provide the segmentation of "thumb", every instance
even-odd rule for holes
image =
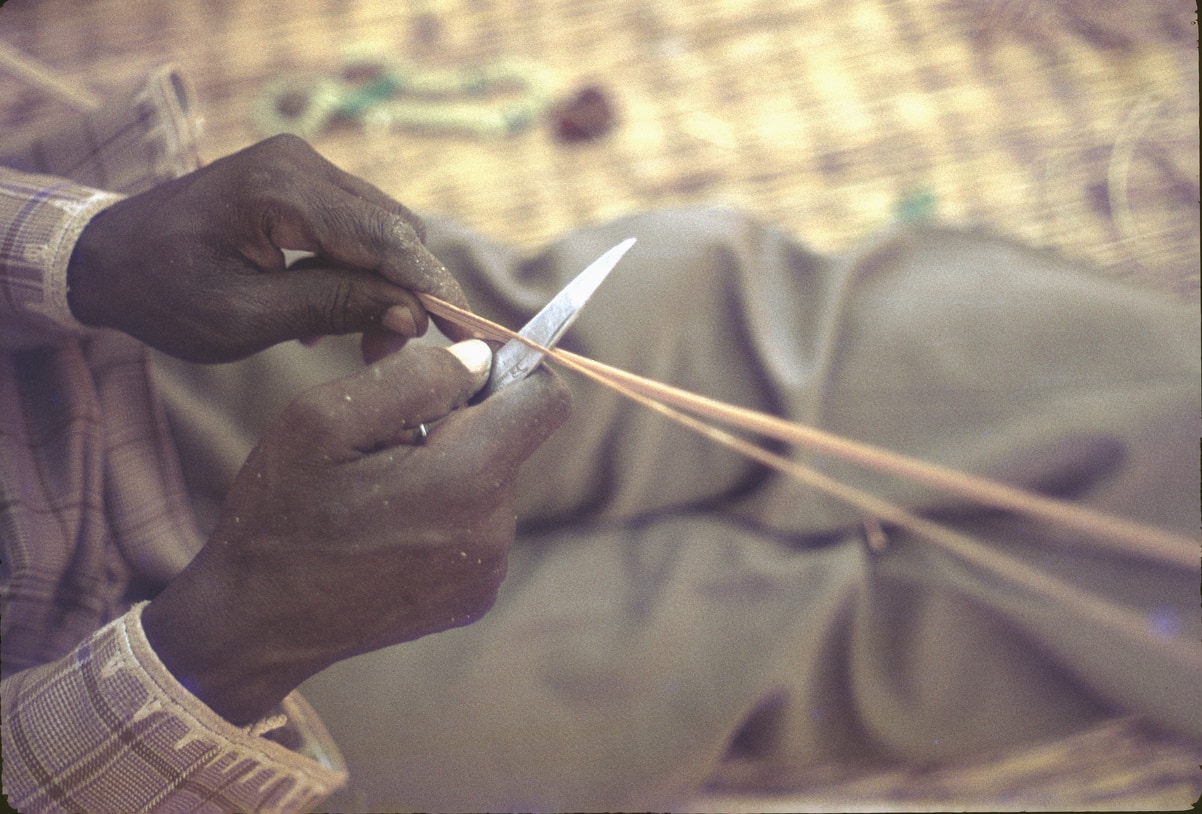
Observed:
[[[491,363],[491,348],[481,340],[468,340],[445,348],[422,345],[410,345],[364,369],[309,390],[290,405],[289,433],[308,439],[307,443],[335,460],[352,460],[391,444],[402,432],[443,418],[469,401],[487,379]]]
[[[414,294],[387,281],[374,272],[317,265],[311,262],[294,266],[284,273],[263,275],[253,278],[255,300],[271,304],[275,310],[275,322],[281,334],[276,341],[308,336],[337,335],[380,329],[385,312],[389,312],[388,328],[408,339],[424,334],[429,326],[427,314]]]

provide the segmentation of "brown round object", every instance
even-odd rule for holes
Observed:
[[[597,86],[588,86],[579,91],[576,95],[556,108],[552,113],[556,134],[561,140],[569,142],[588,141],[600,138],[611,130],[616,120],[613,108],[605,92]]]

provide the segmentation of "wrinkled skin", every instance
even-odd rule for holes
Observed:
[[[152,646],[177,678],[228,720],[242,724],[262,716],[300,682],[337,660],[472,622],[491,607],[504,574],[515,527],[513,484],[519,464],[568,416],[567,389],[545,369],[472,407],[462,407],[482,383],[444,349],[410,346],[360,372],[310,391],[293,403],[263,437],[235,481],[212,539],[181,576],[147,607],[142,617]],[[443,417],[422,446],[389,445],[399,429]]]
[[[546,369],[474,406],[465,406],[485,381],[487,369],[471,371],[445,348],[404,345],[404,340],[425,331],[428,317],[413,292],[426,292],[466,306],[461,288],[423,245],[421,221],[378,190],[332,166],[296,137],[276,137],[105,210],[87,225],[71,259],[69,303],[80,321],[123,331],[165,352],[195,361],[235,360],[287,339],[362,331],[367,368],[304,393],[270,426],[232,486],[216,530],[193,562],[144,609],[143,622],[148,639],[167,668],[214,711],[240,726],[264,716],[300,682],[338,660],[472,622],[490,609],[504,575],[515,526],[513,484],[518,467],[566,418],[571,406],[566,388]],[[423,421],[433,426],[426,443],[416,446],[404,440]],[[283,249],[309,251],[314,258],[287,269]],[[439,326],[454,339],[463,335],[452,326]]]
[[[424,246],[422,221],[375,187],[336,168],[296,136],[278,136],[221,159],[197,171],[115,204],[90,221],[76,246],[68,272],[70,309],[82,323],[119,329],[172,356],[199,362],[235,361],[286,339],[366,331],[365,348],[380,345],[384,312],[396,308],[391,326],[403,325],[408,338],[425,332],[427,315],[412,292],[429,293],[466,308],[467,302],[458,284]],[[300,268],[286,269],[283,249],[312,252],[317,257]],[[465,334],[451,325],[439,325],[454,339]]]

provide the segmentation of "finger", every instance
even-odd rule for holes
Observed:
[[[380,316],[377,325],[374,318],[368,313],[369,324],[362,329],[361,354],[366,364],[370,364],[400,349],[409,339],[424,335],[428,329],[428,315],[415,296],[406,292],[400,296],[404,305],[390,305]],[[321,261],[306,251],[307,256],[288,264],[288,268],[292,271],[324,268]],[[319,341],[322,334],[300,338],[303,344],[314,345]]]
[[[237,154],[216,160],[212,166],[228,163],[234,164],[241,158],[252,156],[255,165],[260,171],[256,173],[259,187],[269,186],[278,193],[273,199],[269,216],[285,214],[303,200],[316,201],[329,194],[329,184],[368,204],[396,215],[414,231],[421,243],[425,241],[425,228],[420,217],[373,185],[342,170],[323,156],[302,138],[286,133],[273,136]],[[315,247],[308,245],[310,236],[303,223],[285,218],[266,224],[280,240],[275,242],[279,249],[289,248],[316,251]],[[297,214],[307,214],[309,208],[303,205]]]
[[[288,424],[294,433],[309,433],[313,444],[336,460],[351,460],[388,445],[403,430],[442,419],[469,400],[486,382],[491,360],[491,351],[483,341],[472,340],[447,348],[411,345],[354,374],[332,381],[307,392],[288,407]]]
[[[443,264],[428,251],[410,220],[417,220],[410,214],[403,216],[391,208],[380,206],[339,188],[335,195],[324,194],[322,203],[302,203],[279,208],[269,229],[270,239],[275,246],[287,246],[316,252],[329,263],[371,271],[393,284],[412,291],[430,294],[464,309],[470,309],[465,293]],[[442,318],[436,318],[439,329],[452,340],[469,339],[470,331]],[[418,307],[424,318],[424,308]]]
[[[365,363],[370,364],[400,349],[410,337],[424,335],[428,326],[424,318],[425,312],[418,315],[420,321],[415,325],[414,309],[400,306],[392,306],[383,313],[380,328],[369,328],[362,333],[361,350]]]
[[[408,290],[431,294],[463,308],[469,307],[462,289],[446,269],[424,246],[424,225],[416,215],[372,185],[338,169],[299,137],[282,133],[223,161],[251,160],[264,169],[255,173],[254,196],[258,206],[251,229],[233,228],[242,237],[236,242],[243,256],[260,270],[277,271],[285,266],[284,250],[297,250],[319,254],[330,264],[370,271]],[[471,332],[439,318],[439,328],[451,339],[467,339]]]
[[[304,169],[299,179],[294,171],[278,182],[279,194],[266,212],[267,237],[271,245],[247,248],[250,256],[263,255],[263,268],[276,268],[281,249],[298,249],[316,252],[340,265],[373,271],[400,286],[413,291],[431,294],[462,308],[470,308],[464,292],[447,270],[424,246],[425,228],[420,218],[373,185],[339,169],[298,137],[278,136],[254,147],[287,157],[287,164]],[[444,334],[455,340],[468,338],[471,332],[440,318],[436,321]]]
[[[424,225],[415,214],[368,183],[343,172],[314,152],[310,159],[316,162],[325,183],[291,183],[286,189],[291,190],[270,209],[266,226],[275,247],[313,251],[340,265],[375,271],[398,285],[438,297],[465,308],[467,301],[462,289],[446,269],[424,246]]]
[[[424,334],[428,324],[427,314],[413,293],[391,284],[372,273],[353,269],[322,267],[307,262],[284,273],[259,275],[244,278],[241,303],[251,308],[258,304],[270,304],[269,316],[257,323],[256,329],[275,335],[268,337],[276,342],[291,338],[341,334],[386,329],[407,339]]]
[[[469,453],[477,456],[481,471],[488,466],[499,466],[501,472],[512,472],[566,421],[571,411],[571,395],[564,383],[543,365],[527,378],[510,386],[468,409],[456,412],[440,423],[428,442],[429,446],[462,444]]]
[[[407,343],[407,337],[382,329],[364,331],[360,340],[360,348],[361,356],[365,364],[370,365],[402,349]]]
[[[385,279],[405,289],[432,295],[463,309],[470,310],[470,305],[462,288],[446,268],[424,245],[424,225],[406,210],[393,202],[406,215],[398,214],[396,210],[368,210],[360,206],[360,213],[355,222],[362,230],[356,243],[345,241],[337,245],[332,242],[337,235],[334,227],[329,227],[328,237],[317,236],[321,250],[338,262],[373,270]],[[435,321],[441,331],[452,340],[468,339],[471,335],[469,330],[437,316]],[[378,214],[383,211],[401,222],[391,222]],[[360,257],[356,253],[359,247],[366,247],[366,254]],[[354,198],[355,204],[363,204],[362,199]],[[348,211],[354,211],[354,205],[348,205]],[[418,306],[423,315],[425,309]]]
[[[305,175],[310,178],[322,178],[369,203],[394,213],[411,226],[421,242],[425,242],[425,227],[420,217],[376,186],[341,169],[327,159],[300,137],[283,134],[261,142],[265,146],[271,143],[271,148],[289,156],[291,161],[305,168]]]
[[[415,251],[425,251],[430,256],[422,261],[428,265],[431,261],[437,265],[435,287],[429,290],[422,288],[413,289],[432,294],[460,308],[471,311],[471,307],[461,287],[441,262],[425,249],[426,229],[422,219],[402,204],[387,195],[369,182],[349,174],[327,162],[331,175],[331,180],[350,193],[391,212],[406,222],[414,231],[421,245]],[[461,341],[469,339],[472,335],[469,329],[436,315],[434,319],[441,332],[452,340]],[[372,341],[372,349],[385,348],[386,344]],[[388,275],[388,266],[380,268],[383,274]],[[442,285],[448,279],[453,285]]]
[[[424,221],[404,205],[397,201],[369,182],[344,171],[326,160],[331,182],[341,187],[351,194],[361,198],[370,203],[392,212],[411,226],[415,232],[420,242],[424,244],[426,240],[426,231]]]

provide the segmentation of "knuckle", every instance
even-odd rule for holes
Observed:
[[[427,228],[423,219],[406,208],[403,208],[403,213],[402,218],[410,227],[414,232],[418,241],[424,245],[427,239]]]
[[[422,242],[421,234],[412,222],[401,216],[386,209],[373,207],[364,216],[362,227],[366,238],[372,243],[375,250],[385,257],[395,253],[411,253],[417,250]]]
[[[332,198],[312,201],[313,210],[329,235],[339,236],[339,240],[349,242],[360,243],[374,254],[384,256],[392,248],[389,241],[389,231],[391,227],[391,217],[385,212],[357,205],[350,205],[342,198],[336,196]]]
[[[378,249],[382,250],[391,244],[398,243],[398,235],[402,236],[400,242],[407,245],[411,242],[408,235],[412,233],[412,227],[402,219],[384,209],[373,208],[366,214],[364,226],[366,233],[372,241],[376,243]]]
[[[424,244],[426,240],[426,226],[421,217],[400,204],[396,204],[395,210],[381,210],[385,218],[384,226],[398,236],[411,248],[415,248],[417,244]]]
[[[344,334],[356,329],[354,309],[355,297],[355,287],[349,280],[339,280],[323,295],[309,305],[308,325],[323,326],[332,334]]]
[[[230,183],[245,194],[252,193],[259,199],[268,198],[283,200],[294,194],[296,183],[312,176],[315,171],[315,163],[320,160],[320,155],[303,139],[293,134],[283,133],[268,138],[239,153],[245,165],[238,165],[242,171],[236,174]]]
[[[287,158],[306,158],[316,153],[314,149],[302,138],[292,133],[281,133],[270,137],[260,143],[260,148],[265,152],[278,155]]]
[[[277,197],[279,192],[269,177],[264,184],[264,179],[256,179],[250,175],[244,183],[248,184],[252,183],[269,185],[265,194],[257,196],[258,206],[258,232],[264,235],[269,235],[273,234],[277,225],[285,220],[287,209],[283,202]]]

